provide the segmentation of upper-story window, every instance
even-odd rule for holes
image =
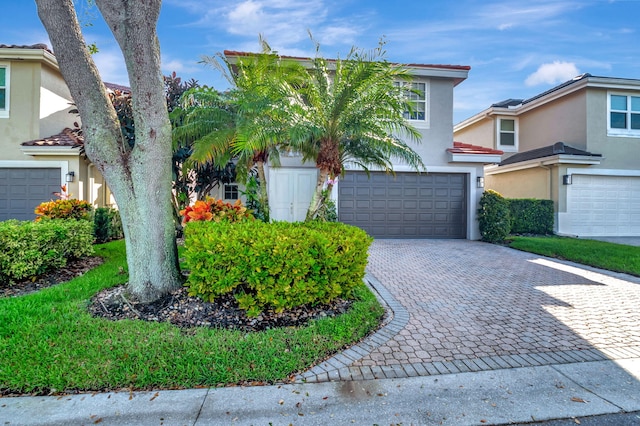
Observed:
[[[428,125],[428,105],[427,98],[428,84],[425,82],[396,82],[395,85],[399,87],[403,87],[405,96],[408,100],[411,106],[411,109],[404,112],[404,118],[411,121],[413,125],[420,127],[424,127]]]
[[[517,120],[509,118],[499,118],[497,124],[497,136],[498,134],[497,148],[506,151],[510,152],[517,151],[518,144],[517,125]]]
[[[0,64],[0,117],[9,117],[9,66],[7,65]]]
[[[614,136],[640,137],[640,96],[635,96],[624,94],[609,94],[608,113],[608,134]]]

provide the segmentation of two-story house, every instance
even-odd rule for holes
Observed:
[[[476,216],[478,202],[482,192],[483,164],[499,161],[501,152],[493,149],[453,143],[453,89],[467,78],[470,66],[411,64],[406,66],[413,78],[412,87],[419,93],[412,93],[413,114],[406,117],[421,134],[420,143],[411,143],[412,148],[419,153],[428,171],[419,174],[402,164],[394,164],[395,175],[373,170],[370,175],[356,168],[349,169],[334,188],[339,220],[362,228],[375,238],[458,238],[479,239],[479,234]],[[300,157],[293,155],[281,158],[281,167],[269,167],[267,178],[272,219],[294,221],[304,219],[316,181],[317,172],[314,164],[303,164]],[[225,51],[226,58],[232,64],[241,57],[252,53]],[[288,58],[300,61],[304,66],[310,66],[309,58]]]
[[[529,198],[550,199],[554,201],[556,215],[555,230],[558,234],[583,237],[596,236],[640,236],[640,80],[634,79],[600,77],[584,74],[529,99],[510,99],[496,104],[456,125],[454,129],[454,138],[458,141],[499,149],[505,152],[501,162],[485,168],[486,187],[497,191],[509,198]]]
[[[76,114],[72,114],[73,104],[69,91],[62,77],[55,57],[46,45],[29,45],[31,46],[0,45],[0,220],[12,219],[29,220],[35,218],[34,209],[39,203],[56,198],[54,192],[60,192],[62,185],[66,185],[74,198],[88,200],[97,205],[107,205],[108,192],[100,174],[81,153],[82,139],[79,135],[75,123],[80,119]]]

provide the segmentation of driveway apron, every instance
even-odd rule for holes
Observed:
[[[299,376],[304,381],[354,380],[431,375],[475,371],[640,357],[640,278],[600,270],[485,243],[465,240],[376,240],[370,248],[368,280],[393,312],[382,329],[359,344]]]

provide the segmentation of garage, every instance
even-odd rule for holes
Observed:
[[[397,173],[395,176],[380,172],[371,172],[369,177],[365,172],[348,172],[338,185],[338,211],[339,221],[360,227],[376,238],[467,238],[467,174],[459,173],[417,173],[413,172]]]
[[[640,176],[612,176],[572,174],[572,184],[567,186],[567,212],[571,220],[571,233],[580,236],[640,236]]]
[[[61,168],[0,168],[0,221],[9,219],[28,220],[33,220],[35,217],[34,210],[41,202],[50,200],[56,198],[52,193],[60,191],[61,173]]]

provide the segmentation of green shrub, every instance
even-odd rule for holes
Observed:
[[[511,233],[518,234],[553,234],[554,214],[553,201],[549,200],[527,199],[508,199],[511,219]]]
[[[509,235],[511,223],[509,205],[506,199],[502,195],[495,191],[491,190],[486,190],[483,194],[480,201],[480,207],[478,211],[478,216],[480,232],[483,241],[494,243],[498,243],[503,241]]]
[[[116,239],[120,239],[123,238],[123,231],[119,211],[115,209],[106,207],[100,207],[95,209],[93,217],[95,242],[98,243],[102,243]]]
[[[241,309],[246,310],[248,315],[257,316],[265,309],[273,309],[277,312],[306,304],[315,305],[329,302],[340,297],[350,297],[355,286],[362,282],[368,255],[367,251],[372,239],[363,231],[358,228],[340,223],[295,223],[277,222],[269,224],[258,221],[247,221],[239,223],[189,222],[185,228],[185,262],[190,274],[187,284],[190,294],[211,301],[220,295],[233,292]]]
[[[11,220],[0,223],[0,280],[4,283],[36,276],[41,274],[51,269],[65,266],[68,259],[79,258],[93,253],[93,247],[92,222],[81,220],[44,219],[37,222]]]

